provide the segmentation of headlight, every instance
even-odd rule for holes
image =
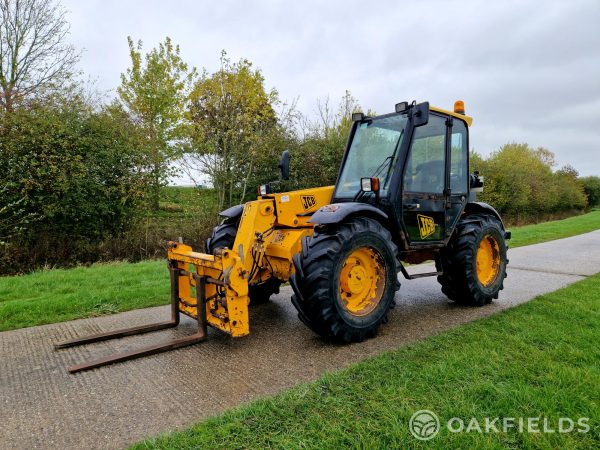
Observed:
[[[379,178],[361,178],[361,190],[364,192],[378,192],[379,190]]]

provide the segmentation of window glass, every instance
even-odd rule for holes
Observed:
[[[385,196],[389,187],[389,183],[394,169],[398,151],[407,121],[407,114],[394,115],[366,120],[359,124],[355,133],[337,184],[334,196],[336,198],[353,198],[360,190],[360,177],[378,177],[380,181],[380,195]]]
[[[431,193],[443,193],[445,177],[445,138],[446,130],[445,119],[434,115],[430,115],[428,124],[415,129],[410,154],[408,159],[404,176],[404,190],[408,192]]]
[[[452,129],[451,142],[450,186],[451,192],[455,194],[468,192],[468,160],[467,133],[466,126],[461,120],[454,120]]]

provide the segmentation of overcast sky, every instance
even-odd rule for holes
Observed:
[[[556,153],[558,165],[571,164],[583,175],[600,174],[600,0],[542,1],[372,1],[267,1],[63,0],[72,26],[70,40],[84,51],[80,68],[95,80],[100,90],[114,90],[119,85],[119,76],[129,65],[126,36],[143,40],[146,51],[168,36],[180,45],[183,57],[191,65],[211,71],[216,70],[221,49],[225,49],[232,59],[247,58],[263,71],[267,86],[276,88],[284,101],[299,98],[298,106],[301,111],[315,115],[316,99],[329,97],[336,101],[349,89],[365,110],[372,109],[379,113],[391,112],[398,101],[430,101],[433,105],[451,109],[455,99],[464,100],[468,114],[475,118],[471,131],[471,147],[485,155],[508,142],[526,142],[533,146],[543,146]]]

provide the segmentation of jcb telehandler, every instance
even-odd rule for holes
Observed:
[[[475,192],[484,186],[479,175],[469,173],[469,127],[473,120],[464,114],[464,104],[457,100],[453,112],[434,107],[426,103],[397,103],[394,113],[373,117],[355,113],[336,184],[332,186],[280,193],[272,192],[270,184],[260,186],[258,199],[221,212],[223,220],[206,243],[206,253],[195,252],[186,244],[171,242],[168,248],[168,265],[171,277],[171,320],[159,323],[101,334],[57,344],[61,348],[177,326],[180,312],[198,321],[198,332],[191,336],[70,367],[68,371],[75,372],[201,342],[207,337],[207,324],[236,338],[250,333],[248,305],[265,302],[279,290],[281,284],[289,280],[294,292],[291,299],[302,322],[324,338],[342,342],[360,341],[374,335],[395,303],[394,296],[399,287],[398,271],[408,279],[436,275],[443,292],[452,301],[467,305],[482,306],[497,298],[506,276],[508,232],[496,210],[488,204],[475,201]],[[437,271],[410,276],[402,263],[418,263],[434,259]],[[284,151],[280,164],[283,179],[288,179],[290,155]]]

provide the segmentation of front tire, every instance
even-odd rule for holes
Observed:
[[[392,241],[390,233],[378,222],[372,219],[356,217],[342,223],[318,228],[313,236],[304,239],[301,252],[294,257],[295,272],[289,280],[296,294],[291,298],[301,320],[314,331],[326,338],[345,343],[362,340],[375,335],[381,323],[387,322],[389,310],[395,305],[394,296],[400,285],[397,279],[397,247]]]
[[[505,235],[501,222],[493,215],[478,214],[466,216],[458,224],[454,234],[447,246],[440,253],[440,258],[437,264],[437,270],[444,273],[437,278],[442,287],[442,292],[451,300],[459,304],[474,306],[483,306],[498,298],[499,291],[503,289],[503,282],[506,277],[507,255],[507,247],[504,236]]]
[[[206,240],[206,251],[211,254],[219,248],[226,248],[233,249],[239,223],[225,220],[221,225],[214,228],[211,236]],[[271,296],[280,292],[281,281],[272,276],[263,282],[249,285],[249,291],[250,305],[255,305],[267,303]]]

